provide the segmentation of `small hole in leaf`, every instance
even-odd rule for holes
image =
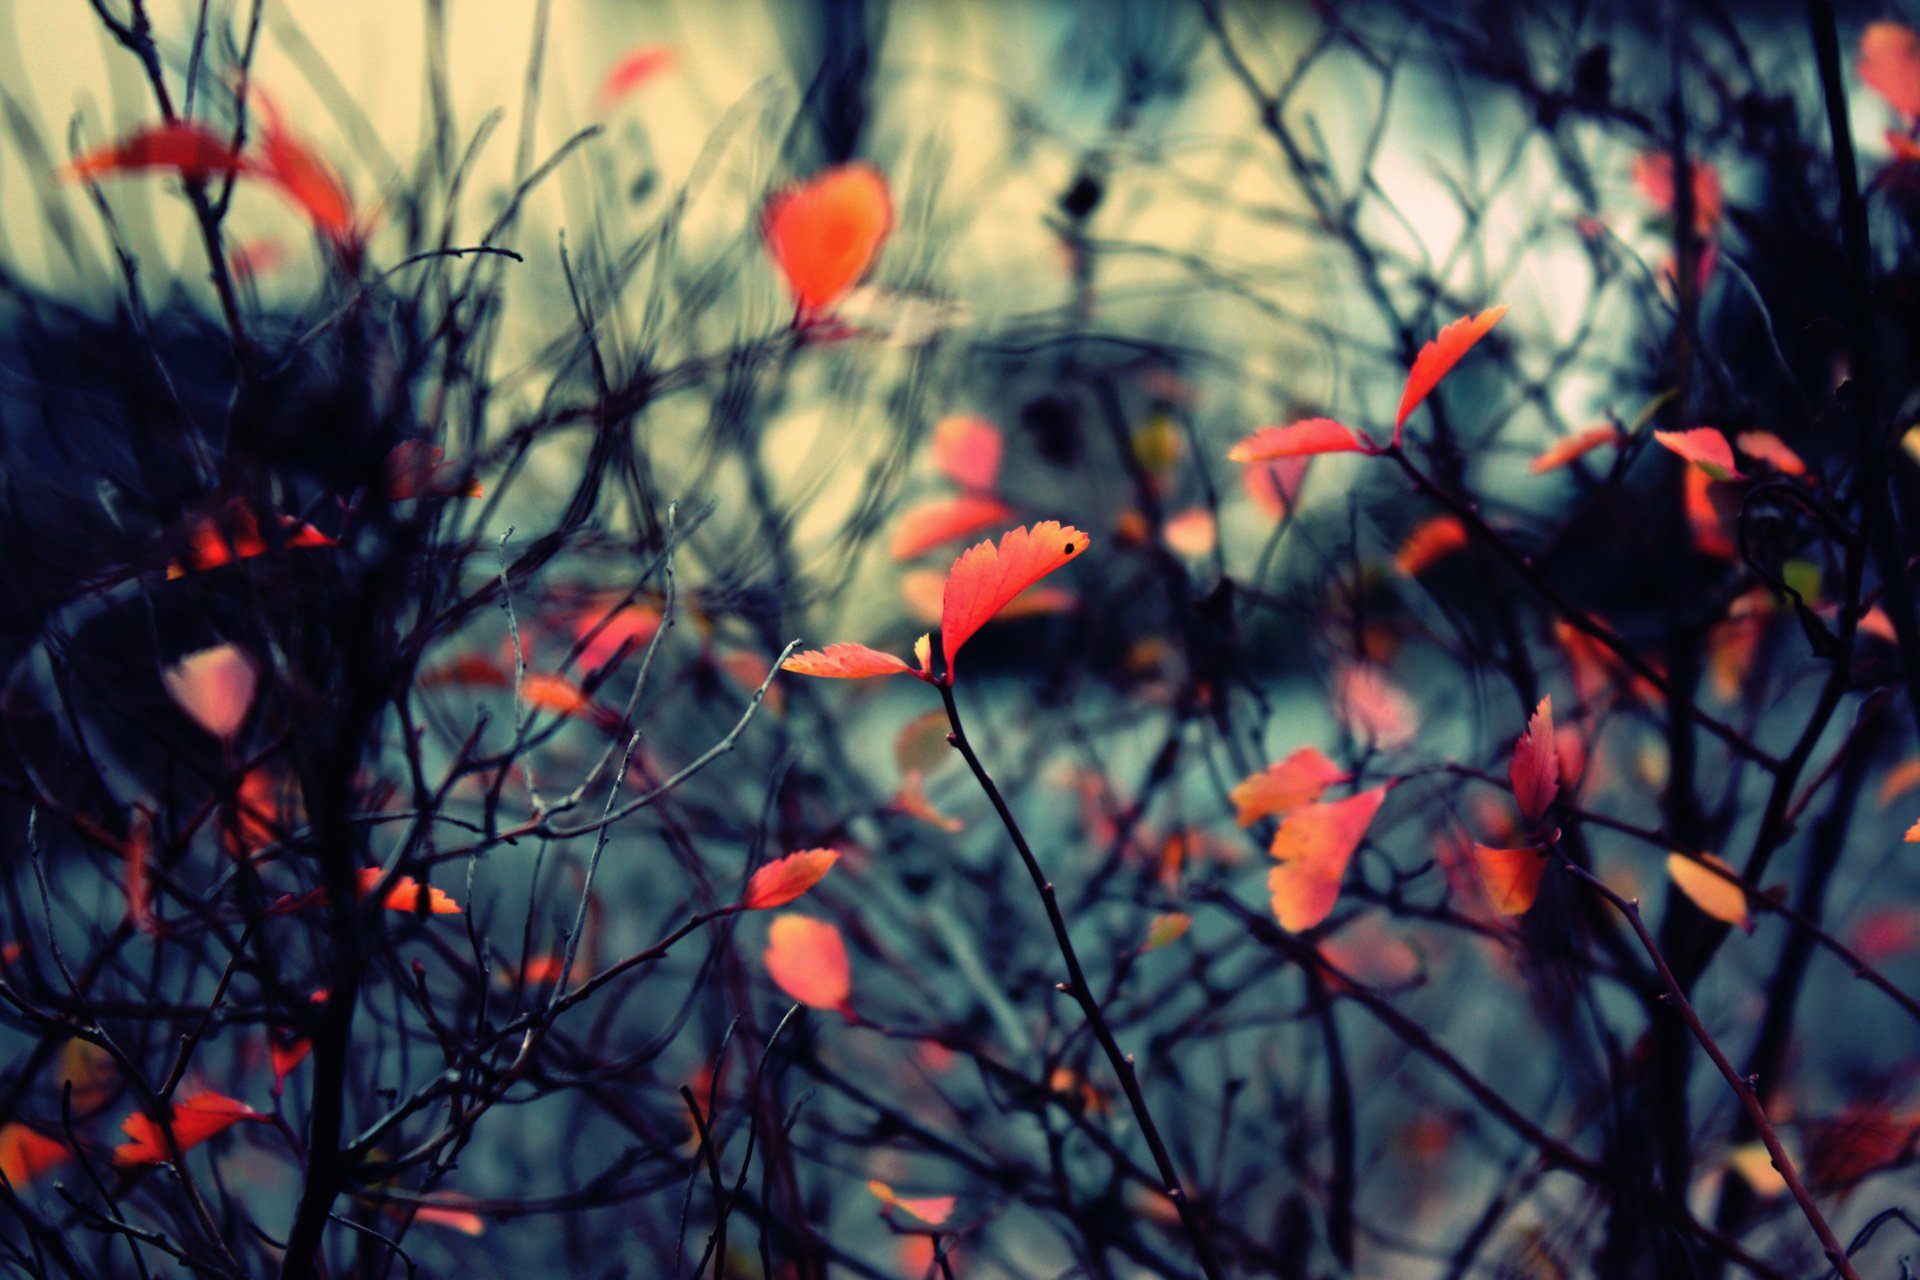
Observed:
[[[1070,556],[1076,552],[1076,545],[1071,542],[1065,543],[1064,554]]]

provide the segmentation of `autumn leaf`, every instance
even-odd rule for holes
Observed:
[[[597,114],[609,114],[617,105],[642,85],[673,66],[675,61],[674,51],[669,46],[654,44],[637,47],[618,60],[603,78],[596,96]]]
[[[1285,518],[1299,507],[1299,494],[1312,461],[1309,456],[1296,456],[1247,466],[1242,469],[1242,484],[1248,498],[1260,510],[1271,518],[1277,520]]]
[[[1376,663],[1364,662],[1344,662],[1335,671],[1332,681],[1332,710],[1346,732],[1384,751],[1397,750],[1412,743],[1419,729],[1419,713],[1411,700]]]
[[[855,163],[830,169],[803,183],[777,193],[766,203],[761,229],[773,259],[785,277],[803,316],[822,311],[846,293],[866,272],[892,227],[893,211],[885,177],[871,166]]]
[[[1712,480],[1722,481],[1746,479],[1735,464],[1731,446],[1721,432],[1712,427],[1699,427],[1679,432],[1654,431],[1654,437],[1658,443],[1697,467]]]
[[[856,643],[847,642],[830,645],[825,650],[807,650],[792,655],[782,662],[781,669],[792,673],[818,677],[855,679],[898,674],[914,674],[914,668],[895,656]]]
[[[985,529],[1004,524],[1013,514],[1010,508],[994,498],[975,495],[930,500],[902,514],[889,551],[895,562],[911,559],[944,543],[979,533]]]
[[[784,914],[773,920],[764,959],[770,977],[786,995],[797,1002],[814,1008],[849,1010],[850,970],[845,944],[838,929],[830,923],[795,914]]]
[[[1782,474],[1800,476],[1808,473],[1804,461],[1779,437],[1768,432],[1750,431],[1739,434],[1734,441],[1740,450],[1750,457],[1767,463]]]
[[[1617,446],[1621,440],[1620,433],[1611,425],[1599,425],[1584,430],[1557,443],[1534,458],[1529,467],[1531,474],[1543,474],[1561,467],[1601,447],[1610,445]]]
[[[1395,555],[1395,565],[1404,576],[1416,577],[1445,557],[1469,546],[1469,530],[1457,516],[1442,513],[1423,521],[1410,532]]]
[[[1311,804],[1297,810],[1283,821],[1273,840],[1269,853],[1280,865],[1272,869],[1268,878],[1273,910],[1282,927],[1298,932],[1324,921],[1336,903],[1345,869],[1391,787],[1390,783],[1339,801]]]
[[[1190,915],[1179,912],[1157,915],[1151,923],[1141,951],[1148,952],[1167,946],[1186,935],[1192,924]]]
[[[68,178],[89,179],[121,173],[167,169],[193,180],[202,180],[215,173],[238,173],[248,169],[248,163],[232,146],[230,140],[199,124],[182,120],[140,130],[119,142],[91,151],[71,163],[66,170]]]
[[[1228,794],[1235,807],[1238,826],[1247,827],[1265,817],[1282,817],[1303,805],[1317,801],[1328,786],[1347,780],[1348,775],[1316,748],[1309,746],[1298,749],[1279,762],[1237,784]]]
[[[17,1121],[0,1124],[0,1177],[17,1192],[48,1172],[72,1159],[72,1153],[61,1140],[41,1133]]]
[[[622,728],[622,717],[618,711],[595,702],[575,680],[555,673],[527,673],[520,683],[520,695],[527,705],[565,716],[588,719],[604,730],[613,732]]]
[[[760,868],[751,876],[741,903],[749,910],[768,909],[785,905],[804,895],[830,871],[841,855],[834,848],[816,848],[791,853]]]
[[[1217,542],[1217,523],[1212,512],[1205,507],[1194,507],[1168,517],[1162,525],[1162,537],[1168,548],[1180,556],[1191,559],[1198,559],[1211,554]]]
[[[920,1198],[905,1198],[898,1196],[892,1187],[880,1180],[870,1180],[867,1184],[868,1191],[877,1198],[887,1210],[898,1209],[932,1226],[944,1225],[951,1216],[958,1198],[951,1196]]]
[[[1763,1142],[1757,1140],[1740,1145],[1730,1152],[1727,1158],[1727,1165],[1745,1180],[1755,1193],[1763,1197],[1772,1197],[1784,1194],[1788,1191],[1788,1185],[1773,1161],[1773,1157]]]
[[[1696,550],[1700,555],[1731,560],[1738,552],[1720,509],[1714,502],[1711,486],[1717,482],[1704,469],[1688,467],[1683,478],[1683,505]]]
[[[941,636],[948,680],[952,680],[957,652],[978,629],[1034,583],[1087,549],[1087,534],[1057,521],[1044,521],[1029,528],[1019,527],[1003,535],[998,545],[983,541],[963,553],[954,563],[943,590]]]
[[[1472,317],[1464,317],[1444,327],[1417,355],[1407,381],[1396,417],[1393,444],[1398,446],[1407,419],[1459,362],[1506,314],[1508,307],[1504,304],[1487,309]]]
[[[660,628],[663,620],[661,610],[651,605],[632,603],[620,606],[609,612],[598,609],[584,611],[576,618],[573,625],[579,664],[583,670],[596,671],[611,663],[623,650],[630,654],[646,647]]]
[[[1920,116],[1920,33],[1897,22],[1879,21],[1868,25],[1861,38],[1858,70],[1862,80],[1908,120]]]
[[[242,498],[230,502],[221,517],[201,516],[191,521],[185,530],[187,550],[184,556],[168,565],[166,575],[169,580],[177,579],[189,573],[209,570],[240,560],[265,554],[272,549],[262,536],[257,520],[249,504]],[[282,548],[335,547],[337,542],[314,527],[284,514],[279,519]]]
[[[253,660],[235,645],[223,644],[191,653],[162,671],[162,682],[172,700],[207,733],[230,742],[244,722],[252,705],[259,676]]]
[[[1524,732],[1516,743],[1509,770],[1512,789],[1522,815],[1529,823],[1538,824],[1547,814],[1559,790],[1559,767],[1556,737],[1553,724],[1551,699],[1550,695],[1540,701]]]
[[[329,164],[287,128],[283,117],[272,101],[255,89],[255,100],[262,117],[261,147],[263,160],[254,170],[279,189],[306,215],[314,227],[345,255],[357,252],[362,233],[354,225],[352,201],[339,177]]]
[[[423,888],[412,876],[400,875],[393,880],[382,900],[382,905],[388,909],[418,914]],[[446,892],[436,887],[425,887],[428,914],[459,914],[461,909],[458,903]],[[357,873],[358,892],[363,896],[371,892],[379,885],[385,874],[380,867],[361,868]]]
[[[151,906],[151,861],[153,849],[152,821],[142,812],[136,810],[123,850],[125,869],[125,893],[128,903],[127,920],[142,932],[157,936],[159,931]]]
[[[954,415],[941,420],[934,429],[932,447],[933,461],[939,471],[955,484],[976,493],[989,493],[995,489],[1004,450],[1003,436],[997,426],[982,418],[964,415]]]
[[[1735,925],[1750,933],[1754,928],[1748,912],[1746,894],[1733,867],[1712,854],[1701,854],[1696,860],[1678,852],[1669,855],[1666,866],[1669,876],[1682,893],[1703,912],[1716,920]],[[1715,873],[1710,867],[1725,871],[1732,880]]]
[[[413,1208],[413,1221],[418,1224],[427,1224],[451,1229],[471,1237],[483,1235],[485,1228],[484,1220],[474,1212],[445,1205],[420,1203]]]
[[[404,441],[389,452],[385,464],[388,500],[398,501],[429,497],[481,497],[483,492],[478,480],[461,478],[462,467],[444,461],[444,449],[421,441]]]
[[[894,811],[949,833],[957,833],[965,828],[965,822],[950,816],[937,809],[926,795],[922,770],[910,769],[905,773],[900,787],[889,806]]]
[[[1503,916],[1518,916],[1526,913],[1535,901],[1546,863],[1541,846],[1531,846],[1511,849],[1490,847],[1475,842],[1472,851],[1474,864],[1490,904]]]
[[[1633,179],[1650,207],[1662,215],[1673,216],[1677,206],[1677,191],[1672,153],[1665,151],[1647,151],[1637,156],[1633,165]],[[1695,232],[1702,237],[1712,237],[1723,215],[1724,199],[1720,177],[1716,167],[1696,157],[1690,163]]]
[[[241,1121],[266,1119],[244,1103],[212,1092],[203,1092],[173,1103],[169,1126],[182,1154]],[[129,1139],[114,1150],[114,1163],[120,1167],[162,1163],[172,1159],[162,1132],[144,1112],[134,1112],[120,1126]]]
[[[1377,451],[1352,430],[1329,418],[1310,418],[1282,426],[1263,426],[1243,438],[1228,451],[1229,461],[1251,463],[1337,452],[1357,452],[1371,454]]]

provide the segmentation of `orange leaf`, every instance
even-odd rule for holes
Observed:
[[[1508,307],[1503,304],[1484,310],[1475,316],[1462,318],[1444,327],[1417,355],[1407,381],[1396,417],[1394,443],[1399,444],[1405,421],[1459,362],[1506,314]]]
[[[1703,854],[1696,860],[1676,852],[1667,858],[1668,874],[1674,883],[1701,911],[1718,920],[1735,925],[1750,933],[1753,927],[1747,908],[1746,895],[1733,868],[1715,855]],[[1717,868],[1734,877],[1731,881],[1707,868]]]
[[[1418,712],[1409,697],[1389,679],[1380,667],[1372,663],[1345,662],[1334,672],[1332,696],[1334,714],[1348,733],[1385,751],[1396,750],[1412,743],[1418,731],[1419,719]]]
[[[935,808],[925,793],[923,774],[918,768],[907,771],[890,807],[897,812],[951,833],[963,830],[966,824],[961,820],[950,816]]]
[[[251,507],[244,499],[234,499],[220,517],[204,516],[193,518],[186,530],[187,552],[183,559],[168,564],[167,575],[168,580],[180,578],[190,571],[202,571],[267,553],[271,548],[263,538]],[[284,515],[279,518],[283,548],[336,547],[338,542],[308,524]]]
[[[776,917],[769,930],[769,945],[763,957],[770,977],[788,997],[802,1004],[821,1009],[849,1009],[850,969],[844,942],[838,929],[830,923],[791,913]]]
[[[1230,791],[1229,797],[1235,805],[1238,825],[1246,827],[1263,818],[1284,816],[1303,805],[1317,801],[1328,786],[1346,780],[1347,774],[1314,747],[1301,747],[1281,761],[1245,779]]]
[[[1531,474],[1542,474],[1563,466],[1598,448],[1609,445],[1619,445],[1620,433],[1612,425],[1600,425],[1586,429],[1557,443],[1537,456],[1530,465]]]
[[[72,1154],[61,1140],[40,1133],[19,1122],[9,1122],[0,1126],[0,1175],[17,1192],[44,1174],[72,1159]]]
[[[1418,525],[1409,533],[1395,557],[1396,567],[1406,576],[1415,577],[1449,554],[1465,548],[1469,542],[1469,531],[1457,517],[1449,513],[1432,517]]]
[[[793,853],[769,863],[756,871],[750,878],[742,903],[749,910],[767,909],[786,905],[808,892],[838,861],[841,854],[834,848],[816,848]]]
[[[205,731],[224,740],[231,740],[243,724],[253,701],[259,675],[252,659],[235,645],[223,644],[186,655],[179,662],[162,671],[162,682],[175,703]]]
[[[641,46],[624,55],[610,70],[602,81],[596,99],[598,112],[605,115],[643,83],[673,66],[676,56],[671,48],[658,44]]]
[[[944,543],[978,533],[984,529],[1003,524],[1012,516],[1012,510],[996,499],[982,496],[965,495],[926,502],[902,514],[889,552],[895,561],[909,560]]]
[[[444,449],[420,441],[404,441],[389,452],[386,461],[387,498],[397,501],[427,497],[481,497],[483,491],[478,480],[461,480],[461,466],[444,462]]]
[[[1863,33],[1860,46],[1859,73],[1862,80],[1903,116],[1910,119],[1920,115],[1920,33],[1897,22],[1880,21],[1869,24]]]
[[[1696,551],[1702,555],[1730,560],[1738,553],[1720,509],[1714,502],[1711,486],[1716,483],[1705,470],[1691,467],[1685,471],[1683,500]]]
[[[521,695],[528,705],[566,716],[575,716],[588,719],[602,728],[613,732],[621,727],[621,716],[617,710],[597,704],[576,681],[555,673],[527,673],[521,683]]]
[[[885,177],[871,166],[855,163],[831,169],[771,197],[764,208],[762,233],[803,314],[822,311],[848,291],[866,272],[892,227],[893,211]]]
[[[1322,922],[1333,910],[1347,866],[1392,784],[1387,784],[1339,801],[1311,804],[1295,811],[1279,826],[1269,852],[1280,864],[1269,873],[1272,907],[1282,927],[1298,932]]]
[[[1244,467],[1242,473],[1243,488],[1254,505],[1274,520],[1285,518],[1298,508],[1298,496],[1312,459],[1306,456],[1296,456]]]
[[[1243,438],[1228,451],[1229,460],[1242,463],[1262,462],[1277,459],[1338,452],[1372,453],[1373,449],[1350,429],[1329,418],[1310,418],[1282,426],[1263,426]]]
[[[948,679],[953,678],[955,657],[966,641],[1022,592],[1087,548],[1087,534],[1057,521],[1047,521],[1009,531],[997,545],[983,541],[963,553],[953,564],[943,591],[941,635]]]
[[[1798,455],[1777,436],[1766,432],[1752,431],[1739,434],[1736,438],[1736,443],[1741,451],[1751,457],[1768,463],[1784,475],[1806,475],[1807,468]]]
[[[1883,808],[1900,795],[1920,785],[1920,756],[1913,756],[1893,767],[1883,778],[1877,793],[1878,804]]]
[[[420,1204],[413,1209],[413,1220],[417,1223],[423,1223],[450,1228],[468,1236],[477,1237],[484,1233],[484,1220],[474,1212],[442,1205]]]
[[[411,876],[402,875],[394,879],[382,901],[382,905],[389,909],[411,913],[419,912],[423,887]],[[461,909],[457,902],[446,892],[436,887],[426,887],[428,914],[459,914]],[[364,895],[374,890],[385,874],[381,868],[369,867],[358,870],[358,892]]]
[[[1209,555],[1214,549],[1217,539],[1217,524],[1213,513],[1205,507],[1194,507],[1166,518],[1162,528],[1162,537],[1169,549],[1186,558],[1197,559]]]
[[[1538,824],[1551,806],[1559,788],[1559,761],[1552,715],[1551,696],[1542,699],[1515,747],[1510,764],[1510,782],[1521,813],[1529,823]]]
[[[120,142],[89,152],[69,165],[65,175],[78,180],[135,171],[171,169],[190,179],[201,180],[215,173],[240,173],[250,166],[232,147],[229,140],[198,124],[183,121],[142,129]]]
[[[920,1198],[900,1198],[891,1186],[879,1180],[870,1180],[866,1188],[888,1209],[897,1208],[933,1226],[943,1225],[951,1215],[958,1199],[952,1196]]]
[[[153,841],[151,823],[144,812],[136,811],[123,850],[126,868],[125,892],[128,902],[127,920],[143,932],[157,936],[159,932],[151,910],[151,876],[150,867]]]
[[[1697,467],[1711,479],[1719,481],[1746,479],[1736,466],[1731,446],[1721,432],[1711,427],[1700,427],[1680,432],[1654,431],[1654,437],[1660,444]]]
[[[1490,903],[1502,916],[1524,915],[1534,903],[1546,862],[1539,845],[1510,849],[1489,847],[1476,842],[1473,846],[1474,863]]]
[[[1920,162],[1920,142],[1897,131],[1889,129],[1885,134],[1886,141],[1895,163],[1907,163]]]
[[[189,1150],[243,1120],[264,1120],[262,1116],[244,1103],[215,1093],[205,1092],[177,1101],[172,1108],[170,1127],[181,1152]],[[122,1122],[122,1130],[130,1140],[115,1149],[114,1164],[121,1166],[164,1163],[172,1158],[161,1131],[145,1113],[135,1112]]]
[[[821,650],[809,650],[794,654],[781,663],[782,669],[796,674],[833,678],[864,678],[914,672],[914,668],[893,655],[881,652],[856,643],[838,643]]]
[[[931,451],[935,465],[952,483],[976,492],[990,492],[995,488],[1004,450],[1003,436],[997,426],[982,418],[956,414],[944,419],[935,426]]]

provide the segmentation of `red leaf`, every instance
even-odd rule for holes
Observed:
[[[641,650],[650,643],[662,624],[662,612],[655,606],[635,603],[622,606],[609,613],[599,609],[587,610],[576,617],[573,628],[576,642],[584,645],[579,654],[579,666],[585,670],[598,670],[608,664],[625,649],[628,654]]]
[[[950,833],[956,833],[965,827],[965,823],[942,812],[935,807],[925,793],[923,772],[917,768],[906,771],[899,789],[889,806],[894,811]]]
[[[850,968],[844,942],[837,928],[829,923],[796,914],[784,914],[773,920],[764,959],[770,977],[790,999],[814,1008],[847,1010],[850,991]]]
[[[243,499],[234,499],[219,516],[204,515],[193,518],[186,529],[187,552],[181,559],[170,563],[166,572],[169,580],[264,554],[273,549],[262,537],[258,522],[249,504]],[[313,527],[290,516],[281,515],[279,519],[283,548],[334,547],[338,542]]]
[[[804,895],[830,871],[841,855],[834,848],[817,848],[792,853],[758,869],[749,880],[742,902],[748,910],[768,909],[785,905]]]
[[[1393,751],[1410,744],[1418,732],[1419,712],[1407,694],[1391,681],[1377,664],[1363,662],[1343,662],[1333,675],[1332,710],[1347,732],[1383,751]]]
[[[1684,507],[1692,531],[1695,549],[1702,555],[1731,560],[1738,552],[1721,511],[1715,504],[1710,488],[1715,482],[1704,469],[1689,467],[1683,477]]]
[[[9,1122],[0,1126],[0,1174],[15,1191],[22,1189],[45,1173],[72,1159],[72,1154],[61,1140],[40,1133],[19,1122]]]
[[[897,527],[889,553],[896,562],[911,559],[944,543],[978,533],[984,529],[1004,524],[1014,513],[995,498],[966,495],[927,502],[903,514]]]
[[[942,420],[934,429],[932,452],[935,466],[955,484],[976,492],[990,492],[995,488],[1004,450],[1003,435],[993,423],[978,417],[955,415]]]
[[[173,1105],[169,1126],[182,1154],[244,1119],[258,1121],[265,1118],[244,1103],[215,1093],[205,1092],[181,1100]],[[114,1164],[121,1166],[163,1163],[172,1158],[161,1131],[145,1113],[135,1112],[121,1123],[129,1140],[115,1149]]]
[[[1654,437],[1658,443],[1697,467],[1711,479],[1719,481],[1746,479],[1736,467],[1731,445],[1719,430],[1709,427],[1698,427],[1686,431],[1676,432],[1654,431]]]
[[[1531,474],[1542,474],[1563,466],[1600,447],[1620,444],[1620,433],[1612,425],[1599,425],[1584,430],[1557,443],[1537,456],[1530,465]]]
[[[606,114],[642,84],[672,67],[676,57],[670,47],[658,44],[641,46],[624,55],[610,70],[602,81],[596,98],[598,114]]]
[[[1286,518],[1298,507],[1298,496],[1312,460],[1308,455],[1275,459],[1267,463],[1246,466],[1242,472],[1243,485],[1250,500],[1261,510],[1275,520]]]
[[[117,143],[90,152],[71,163],[66,172],[70,178],[82,179],[136,171],[170,169],[197,181],[215,173],[240,173],[250,166],[232,147],[229,140],[200,125],[183,121],[143,129]]]
[[[1899,23],[1882,21],[1869,24],[1861,37],[1859,67],[1860,78],[1908,120],[1920,115],[1920,33]]]
[[[900,1198],[891,1186],[879,1180],[869,1180],[867,1189],[889,1210],[897,1208],[933,1226],[945,1225],[955,1207],[958,1198],[952,1196],[913,1198]]]
[[[314,226],[344,253],[357,250],[361,235],[354,225],[352,202],[337,174],[321,157],[286,128],[282,116],[270,100],[256,91],[255,99],[261,109],[263,162],[255,170],[277,187],[305,213]]]
[[[594,701],[575,680],[555,673],[527,673],[521,681],[521,695],[527,705],[564,715],[587,719],[608,732],[618,731],[622,726],[622,717],[616,709],[603,706]]]
[[[771,253],[804,315],[821,311],[845,294],[866,272],[892,227],[892,205],[884,175],[869,165],[854,163],[831,169],[771,197],[765,207],[761,230]]]
[[[1513,849],[1495,848],[1475,843],[1473,847],[1474,863],[1490,903],[1503,916],[1518,916],[1526,913],[1535,901],[1546,862],[1539,845]]]
[[[1409,533],[1395,557],[1395,562],[1400,572],[1409,577],[1416,577],[1453,552],[1464,549],[1469,543],[1469,531],[1457,517],[1448,513],[1432,517],[1418,525]]]
[[[838,643],[821,650],[808,650],[793,655],[781,663],[782,670],[809,676],[836,678],[864,678],[914,672],[914,668],[893,655],[881,652],[856,643]]]
[[[1262,462],[1277,459],[1338,452],[1373,453],[1372,448],[1348,428],[1330,418],[1309,418],[1284,426],[1267,426],[1259,428],[1235,444],[1228,453],[1229,460],[1243,463]]]
[[[1649,205],[1659,214],[1672,215],[1676,207],[1676,188],[1672,153],[1665,151],[1648,151],[1637,156],[1633,165],[1633,178]],[[1711,163],[1695,158],[1689,165],[1692,177],[1695,231],[1702,237],[1712,237],[1723,215],[1724,201],[1722,186],[1717,169]]]
[[[392,448],[386,460],[387,498],[397,501],[427,497],[459,497],[476,498],[482,496],[481,484],[475,479],[461,479],[461,466],[444,462],[444,449],[420,441],[406,441]]]
[[[1269,851],[1280,864],[1269,873],[1272,907],[1282,927],[1293,931],[1305,930],[1323,921],[1333,910],[1347,865],[1379,809],[1391,783],[1336,802],[1311,804],[1295,811],[1279,827]]]
[[[1446,326],[1418,353],[1409,375],[1396,417],[1394,444],[1399,445],[1405,421],[1462,359],[1507,312],[1508,307],[1503,304],[1485,310],[1474,316],[1461,318]]]
[[[948,679],[953,677],[955,656],[967,640],[1020,593],[1085,550],[1088,544],[1087,534],[1057,521],[1044,521],[1029,528],[1019,527],[1005,534],[997,545],[983,541],[963,553],[955,562],[946,581],[942,600],[941,635]]]
[[[1231,790],[1229,797],[1236,806],[1236,820],[1242,828],[1266,817],[1282,817],[1303,805],[1317,801],[1327,787],[1346,780],[1348,775],[1317,749],[1309,746],[1300,748],[1283,760],[1244,780]]]
[[[1542,699],[1515,747],[1510,764],[1510,780],[1521,814],[1530,823],[1538,824],[1551,807],[1559,788],[1559,767],[1556,737],[1553,726],[1551,700],[1549,696]]]

